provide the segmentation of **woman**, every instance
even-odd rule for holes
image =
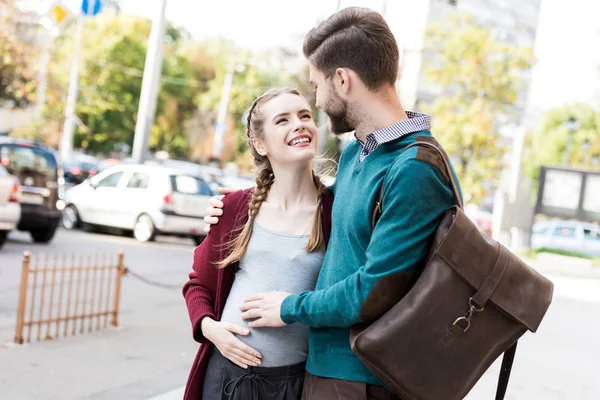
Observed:
[[[318,145],[317,130],[308,104],[297,90],[284,88],[272,90],[259,97],[250,108],[247,123],[247,139],[256,167],[256,188],[232,193],[223,199],[224,208],[230,210],[212,230],[205,240],[195,251],[193,271],[183,289],[192,323],[194,339],[202,344],[191,371],[184,399],[244,399],[295,400],[301,397],[308,346],[308,329],[299,323],[282,328],[249,330],[242,318],[239,307],[251,293],[279,290],[297,293],[314,288],[329,237],[332,196],[311,169]]]

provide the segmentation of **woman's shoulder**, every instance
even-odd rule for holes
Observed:
[[[247,188],[249,189],[238,190],[224,196],[222,200],[224,207],[230,206],[236,209],[247,207],[247,206],[251,199],[252,193],[253,188]]]

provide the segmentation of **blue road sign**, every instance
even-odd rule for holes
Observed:
[[[83,0],[81,9],[82,9],[83,14],[89,16],[94,16],[98,14],[101,10],[102,6],[102,4],[101,0]]]

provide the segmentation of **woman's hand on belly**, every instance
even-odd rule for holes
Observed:
[[[206,316],[201,323],[202,332],[205,337],[216,346],[220,353],[226,358],[235,364],[245,369],[249,366],[258,366],[261,362],[261,354],[257,351],[244,343],[235,336],[238,335],[246,336],[250,334],[249,330],[240,326],[226,322],[216,321]]]

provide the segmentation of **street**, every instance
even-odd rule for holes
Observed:
[[[151,399],[160,400],[179,399],[197,347],[191,336],[188,317],[180,290],[153,287],[130,276],[124,277],[119,328],[51,341],[34,342],[25,346],[11,345],[14,333],[21,259],[24,251],[43,251],[75,254],[125,251],[125,265],[148,279],[168,284],[183,284],[190,269],[194,246],[191,240],[160,237],[156,243],[138,243],[133,238],[107,234],[60,230],[51,245],[34,245],[24,233],[13,233],[0,255],[0,398],[9,400],[52,399]],[[600,311],[600,279],[565,276],[553,270],[547,276],[555,282],[555,299],[537,334],[528,333],[520,341],[506,399],[572,400],[600,399],[600,382],[597,378],[600,359]],[[468,400],[493,399],[499,366],[496,362],[469,395]]]

